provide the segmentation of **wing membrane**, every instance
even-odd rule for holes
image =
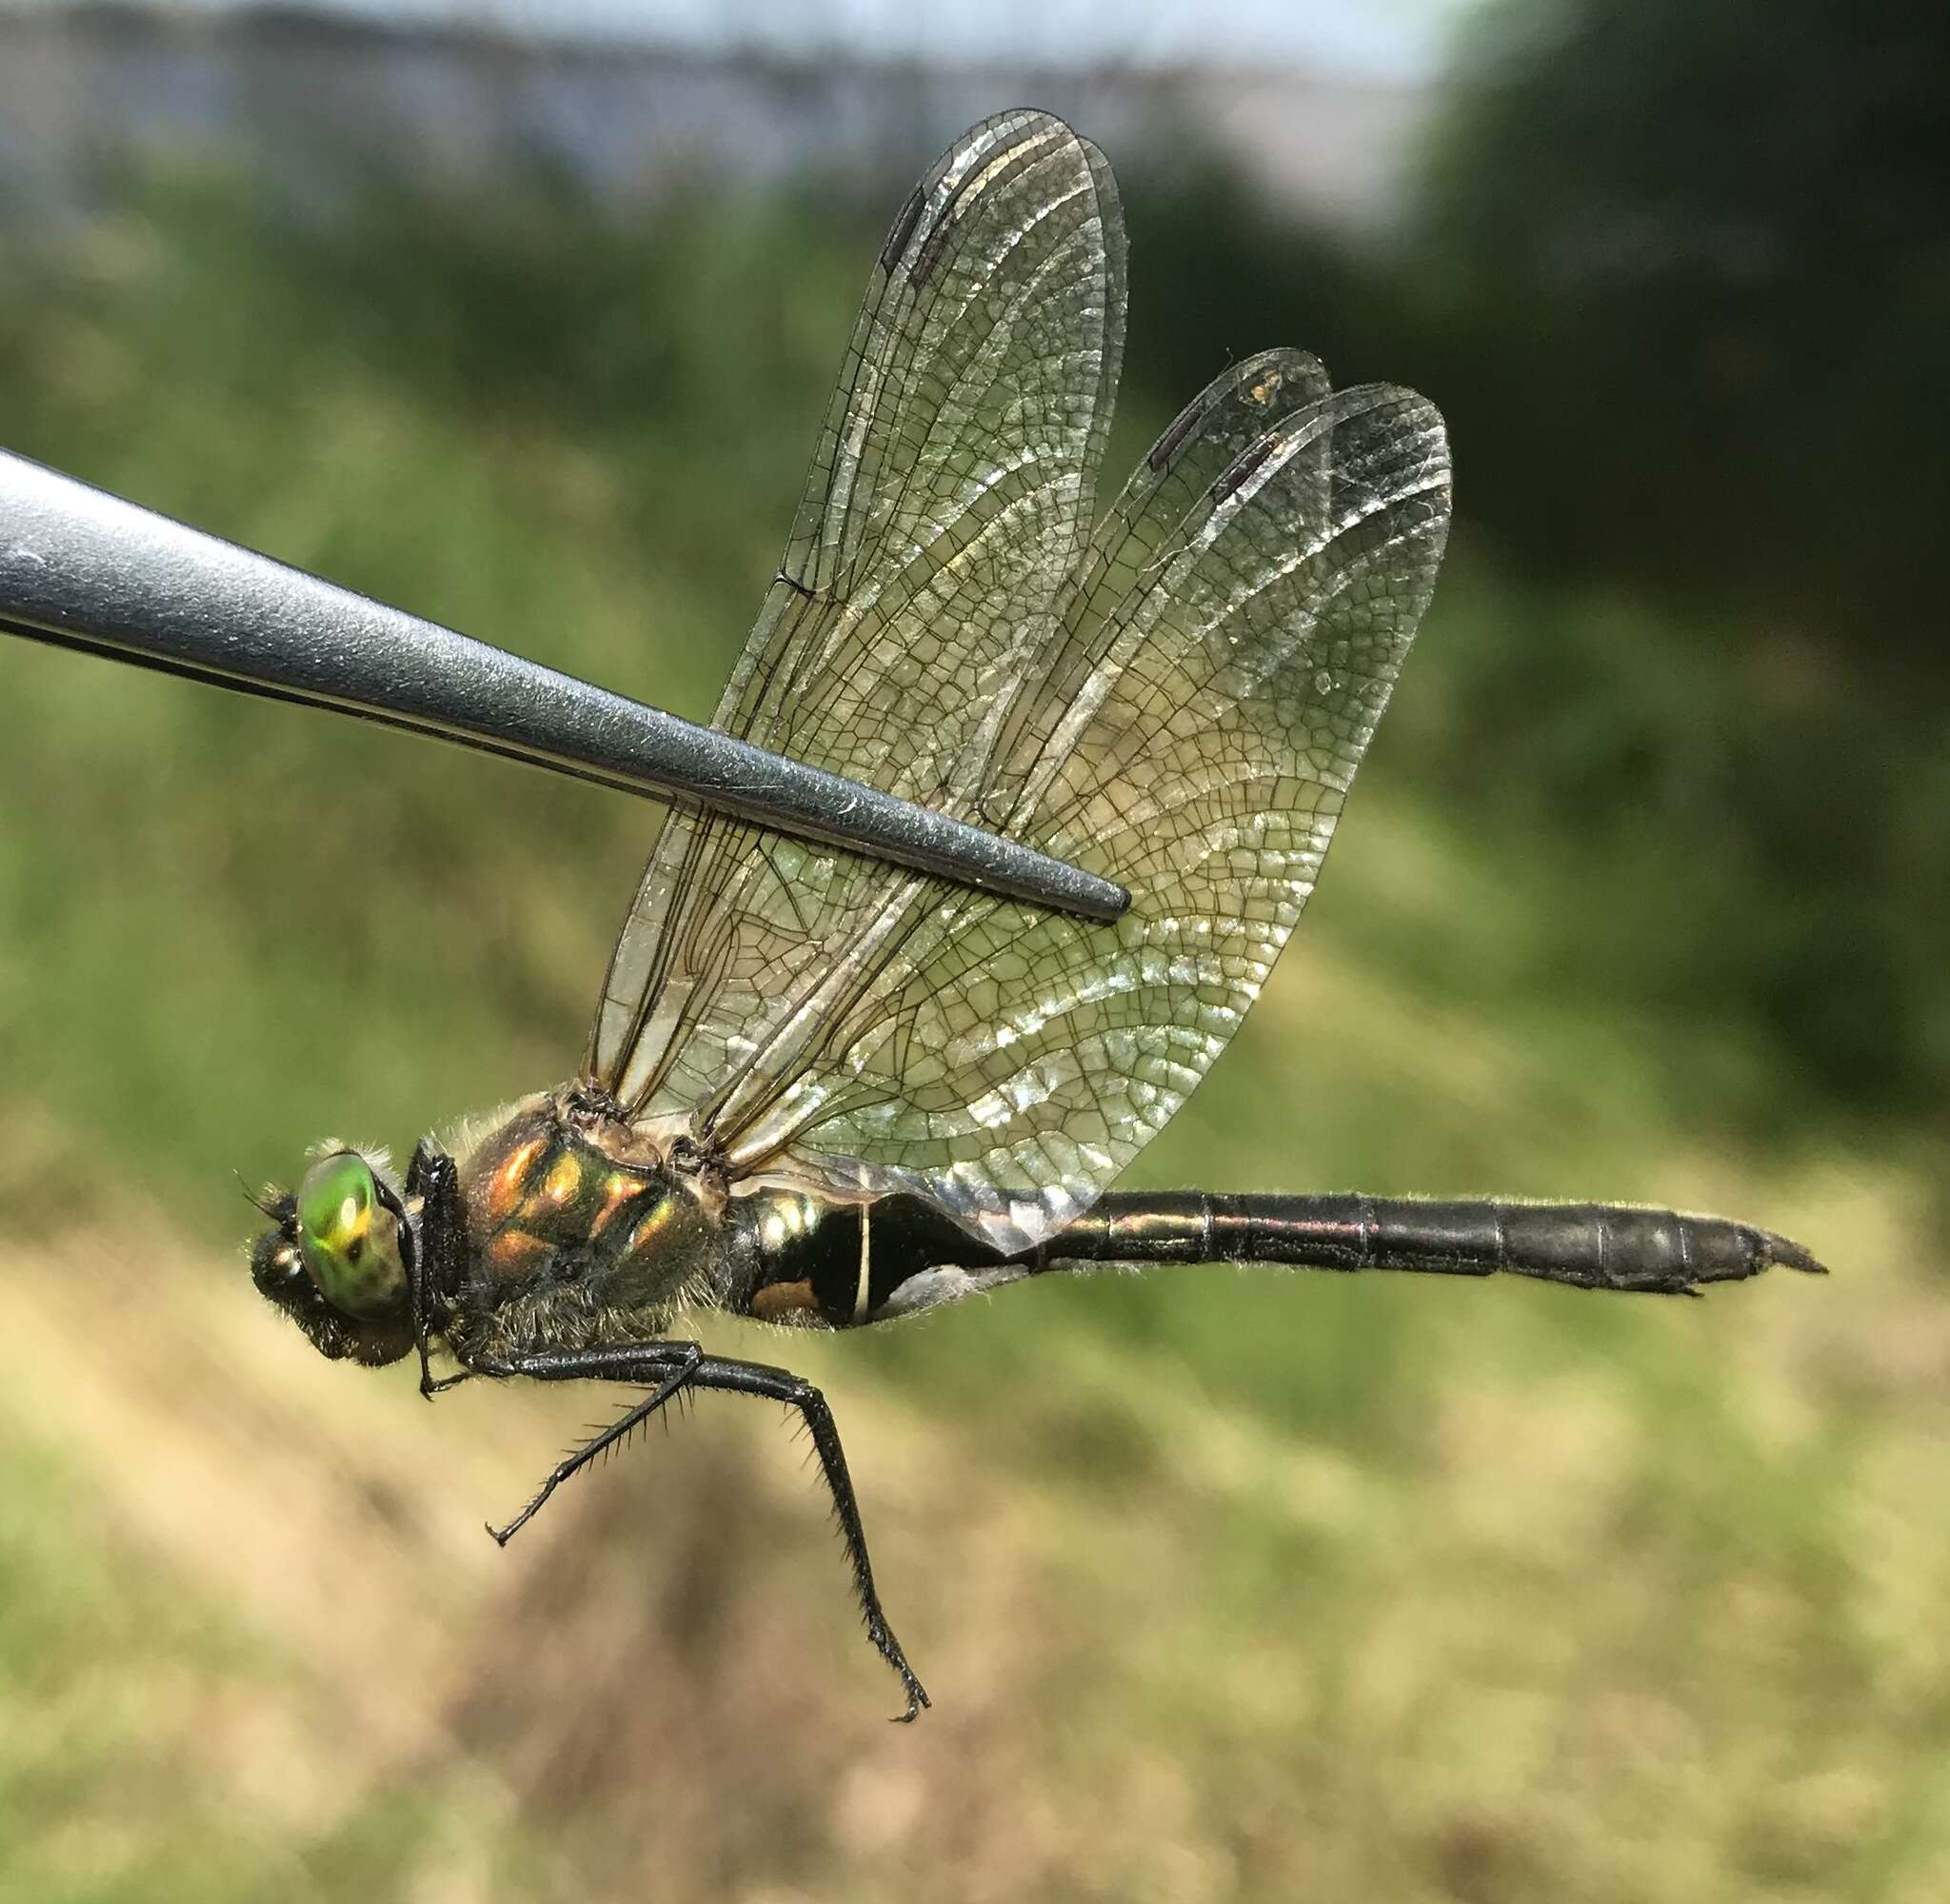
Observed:
[[[1098,150],[1049,115],[1016,111],[983,122],[943,155],[902,209],[874,272],[817,449],[784,564],[714,719],[726,731],[937,806],[971,812],[1008,689],[1053,636],[1057,599],[1087,533],[1122,347],[1124,230],[1113,181]],[[645,1114],[699,1101],[771,1047],[771,1071],[786,1068],[810,995],[858,971],[904,916],[930,899],[924,883],[864,859],[800,847],[734,823],[678,814],[667,823],[613,956],[586,1068],[627,1104]]]
[[[1215,383],[1162,471],[1147,461],[1096,539],[1035,706],[996,787],[1010,788],[1011,833],[1129,884],[1134,902],[1117,927],[1093,926],[985,899],[910,935],[850,1021],[744,1141],[750,1161],[781,1155],[839,1189],[920,1191],[1005,1249],[1028,1248],[1087,1206],[1184,1101],[1238,1026],[1308,899],[1341,808],[1432,589],[1448,523],[1448,451],[1439,415],[1412,392],[1376,386],[1319,397],[1296,353],[1300,406],[1265,426],[1262,359]]]
[[[1218,378],[1162,436],[1092,537],[1085,532],[1122,340],[1122,236],[1114,189],[1099,154],[1053,119],[1022,112],[984,123],[944,156],[896,220],[863,308],[782,569],[717,715],[727,729],[991,825],[1128,883],[1134,904],[1118,927],[1091,926],[723,821],[673,817],[617,947],[592,1041],[591,1073],[644,1119],[683,1118],[744,1175],[786,1169],[848,1193],[914,1189],[1005,1248],[1029,1247],[1087,1205],[1181,1104],[1238,1025],[1306,902],[1347,790],[1430,594],[1448,523],[1448,459],[1441,420],[1422,398],[1383,386],[1332,393],[1317,362],[1298,351],[1266,352]]]

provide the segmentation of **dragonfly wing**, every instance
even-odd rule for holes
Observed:
[[[1448,523],[1448,461],[1441,418],[1414,394],[1380,386],[1335,393],[1303,352],[1267,352],[1218,379],[1162,437],[1094,536],[1085,531],[1122,341],[1123,265],[1117,197],[1100,154],[1053,119],[1022,112],[984,123],[945,154],[901,213],[875,271],[783,568],[718,713],[725,728],[1005,831],[1128,883],[1135,902],[1118,927],[1092,926],[721,820],[676,816],[666,829],[616,952],[593,1035],[588,1072],[644,1120],[682,1119],[745,1179],[779,1172],[864,1194],[912,1189],[1005,1249],[1029,1247],[1084,1208],[1178,1107],[1235,1030],[1306,901],[1347,789],[1430,595]]]
[[[860,1009],[747,1140],[750,1159],[778,1155],[836,1189],[918,1191],[1005,1250],[1031,1247],[1088,1205],[1184,1101],[1241,1022],[1307,900],[1345,797],[1431,593],[1449,522],[1449,464],[1443,422],[1427,402],[1402,388],[1370,386],[1322,396],[1312,361],[1280,352],[1224,376],[1165,433],[1095,538],[1034,698],[1022,704],[991,788],[1019,838],[1127,883],[1134,901],[1118,926],[1097,926],[985,898],[932,919],[887,958]]]
[[[1122,211],[1103,155],[1056,118],[1023,110],[983,121],[942,156],[903,208],[877,263],[821,436],[783,565],[714,718],[719,727],[778,751],[972,818],[1010,698],[1056,638],[1059,596],[1087,536],[1121,353],[1124,301]],[[805,846],[726,820],[675,813],[667,822],[616,947],[594,1025],[585,1071],[640,1116],[690,1106],[745,1077],[768,1050],[767,1078],[789,1069],[819,1007],[865,984],[876,946],[936,896],[931,883],[861,857]]]

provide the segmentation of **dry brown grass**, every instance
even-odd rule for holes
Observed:
[[[125,1617],[155,1633],[98,1676],[72,1658],[26,1676],[11,1723],[92,1735],[118,1783],[43,1812],[28,1870],[142,1872],[163,1822],[204,1815],[303,1897],[381,1888],[410,1897],[1207,1898],[1311,1894],[1468,1899],[1939,1895],[1950,1868],[1943,1790],[1950,1538],[1936,1509],[1950,1407],[1950,1317],[1902,1260],[1887,1191],[1837,1189],[1826,1217],[1864,1237],[1868,1273],[1660,1313],[1650,1363],[1553,1371],[1539,1360],[1533,1292],[1419,1291],[1444,1354],[1411,1371],[1419,1458],[1393,1472],[1227,1407],[1223,1372],[1072,1338],[993,1397],[1011,1423],[997,1454],[979,1421],[924,1413],[848,1373],[848,1343],[813,1347],[847,1431],[890,1606],[939,1705],[913,1730],[882,1725],[894,1691],[856,1636],[816,1495],[777,1418],[715,1405],[567,1496],[503,1556],[482,1534],[592,1410],[589,1396],[465,1389],[427,1409],[403,1378],[372,1380],[324,1363],[153,1211],[108,1194],[90,1221],[0,1250],[0,1302],[11,1344],[0,1431],[14,1451],[54,1449],[61,1508],[79,1542],[121,1557]],[[1112,1486],[1019,1451],[1136,1385],[1152,1423]],[[58,1155],[58,1139],[17,1119],[15,1158]]]

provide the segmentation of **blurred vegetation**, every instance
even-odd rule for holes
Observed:
[[[1950,493],[1940,440],[1950,400],[1950,8],[1917,0],[1862,10],[1844,1],[1503,0],[1469,14],[1407,218],[1385,241],[1293,231],[1211,168],[1131,199],[1134,251],[1175,261],[1139,318],[1179,388],[1211,373],[1214,333],[1244,350],[1296,329],[1343,380],[1388,376],[1438,395],[1457,446],[1460,547],[1527,580],[1522,597],[1472,632],[1445,748],[1418,752],[1423,785],[1472,807],[1531,808],[1542,836],[1673,867],[1636,889],[1633,916],[1566,907],[1575,958],[1610,992],[1758,1021],[1813,1091],[1863,1116],[1942,1114],[1950,1070],[1950,1017],[1938,902],[1950,879],[1950,648],[1933,549]]]
[[[849,1628],[840,1566],[771,1424],[715,1409],[566,1500],[504,1557],[477,1534],[583,1421],[588,1398],[463,1392],[424,1411],[408,1385],[317,1363],[209,1248],[251,1220],[221,1169],[279,1176],[321,1131],[397,1140],[564,1074],[654,822],[634,803],[411,741],[34,651],[9,652],[0,786],[0,1276],[18,1372],[0,1402],[1,1897],[679,1896],[1344,1897],[1939,1897],[1950,1880],[1950,1665],[1940,1617],[1950,1556],[1940,1515],[1950,1339],[1924,1220],[1940,1190],[1950,998],[1940,961],[1946,769],[1940,704],[1853,664],[1844,619],[1804,576],[1792,625],[1703,580],[1648,590],[1631,534],[1542,565],[1513,524],[1583,504],[1559,463],[1510,446],[1574,406],[1496,404],[1488,328],[1447,327],[1463,269],[1421,289],[1413,260],[1286,234],[1207,175],[1170,192],[1118,154],[1133,231],[1131,359],[1109,481],[1221,359],[1282,338],[1318,346],[1337,374],[1419,381],[1455,418],[1465,516],[1445,583],[1297,946],[1213,1082],[1142,1162],[1144,1181],[1642,1196],[1772,1221],[1849,1272],[1688,1304],[1602,1304],[1536,1290],[1197,1274],[1029,1289],[883,1339],[792,1347],[841,1414],[890,1609],[940,1707],[912,1734],[878,1726],[879,1671]],[[0,396],[10,446],[420,612],[701,716],[774,563],[883,207],[838,218],[822,193],[681,201],[633,225],[540,167],[482,200],[405,192],[333,153],[303,208],[237,167],[107,169],[86,227],[0,240]]]
[[[1950,683],[1939,586],[1917,553],[1930,545],[1942,514],[1940,420],[1950,409],[1950,366],[1940,343],[1950,324],[1950,13],[1927,0],[1897,0],[1866,10],[1841,0],[1735,0],[1704,10],[1673,0],[1506,0],[1470,23],[1410,234],[1456,362],[1473,366],[1462,416],[1483,438],[1481,508],[1531,564],[1604,569],[1654,586],[1749,605],[1840,645],[1879,683]]]

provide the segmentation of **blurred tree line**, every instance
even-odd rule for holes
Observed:
[[[1438,396],[1457,445],[1459,556],[1482,555],[1535,585],[1461,666],[1451,746],[1423,756],[1427,775],[1480,807],[1515,802],[1594,846],[1673,855],[1659,916],[1604,922],[1640,945],[1642,975],[1707,1001],[1760,1017],[1815,1086],[1861,1111],[1943,1107],[1950,1072],[1950,1003],[1940,911],[1950,895],[1950,661],[1936,548],[1950,492],[1950,9],[1940,0],[1497,0],[1465,17],[1403,222],[1383,243],[1289,231],[1211,171],[1190,174],[1167,202],[1132,192],[1134,245],[1175,261],[1133,323],[1164,328],[1169,380],[1185,388],[1209,372],[1212,308],[1255,347],[1270,312],[1322,352],[1337,379],[1400,378]],[[1593,599],[1639,603],[1659,625],[1589,610]]]
[[[1863,668],[1943,681],[1950,667],[1925,553],[1950,493],[1942,443],[1950,407],[1950,13],[1939,0],[1494,0],[1466,17],[1403,223],[1386,250],[1317,237],[1298,244],[1243,209],[1215,174],[1181,193],[1172,243],[1203,250],[1197,277],[1177,277],[1176,343],[1188,357],[1202,342],[1197,305],[1208,271],[1225,303],[1301,307],[1341,368],[1366,372],[1370,359],[1440,393],[1466,459],[1459,463],[1472,522],[1534,573],[1608,575],[1691,604],[1705,598],[1847,646]]]
[[[1942,437],[1950,407],[1950,10],[1930,0],[1738,0],[1701,9],[1683,0],[1583,0],[1568,9],[1520,0],[1464,64],[1452,117],[1427,172],[1419,232],[1456,346],[1497,376],[1472,387],[1486,511],[1532,561],[1619,562],[1643,581],[1721,591],[1848,644],[1863,666],[1920,667],[1940,681],[1947,662],[1924,560],[1946,498]]]
[[[1950,411],[1950,15],[1941,0],[1500,0],[1471,16],[1403,219],[1383,239],[1294,228],[1184,139],[1121,152],[1136,285],[1124,410],[1157,425],[1227,359],[1278,341],[1318,348],[1339,381],[1409,381],[1441,402],[1456,441],[1460,510],[1451,574],[1434,611],[1475,624],[1428,642],[1388,727],[1399,777],[1520,840],[1563,898],[1533,954],[1538,971],[1666,1016],[1756,1033],[1808,1090],[1857,1117],[1947,1115],[1950,1001],[1939,912],[1950,887],[1950,669],[1927,552],[1947,494],[1942,443]],[[886,206],[843,202],[809,178],[793,195],[668,199],[647,224],[542,156],[456,207],[454,189],[363,175],[344,148],[321,152],[305,203],[242,169],[212,182],[113,171],[97,193],[143,241],[0,278],[0,366],[23,449],[43,441],[84,467],[89,435],[220,453],[191,418],[218,379],[240,416],[277,420],[306,386],[306,366],[355,361],[414,410],[463,415],[507,442],[538,429],[570,434],[611,471],[693,597],[736,630],[775,554],[800,475],[760,423],[786,408],[810,422]],[[94,340],[112,340],[118,381],[49,375]],[[279,128],[285,177],[302,127]]]

